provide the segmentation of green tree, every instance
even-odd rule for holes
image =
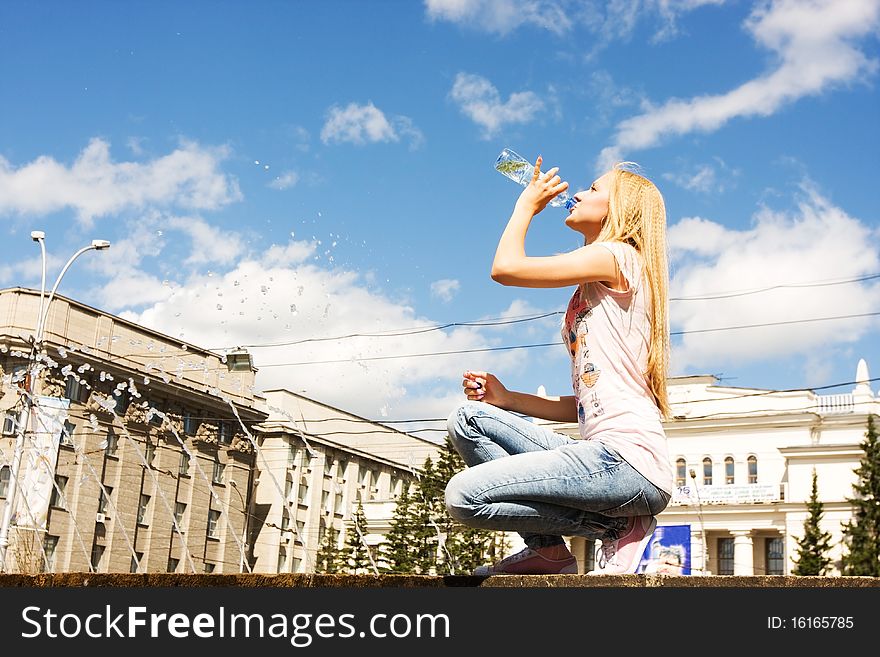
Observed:
[[[416,574],[436,574],[438,546],[441,536],[435,526],[436,506],[431,495],[427,492],[433,488],[436,477],[434,462],[428,457],[418,475],[414,491],[413,516],[413,524],[410,537],[413,545],[413,569]]]
[[[410,493],[410,482],[404,482],[401,494],[397,501],[389,532],[385,535],[384,540],[380,547],[380,552],[383,563],[383,571],[391,573],[413,573],[415,560],[411,536],[414,530],[414,501]]]
[[[346,543],[347,553],[347,565],[350,572],[354,574],[372,573],[372,554],[364,539],[367,523],[362,503],[359,499],[352,521],[352,526],[347,533]]]
[[[407,499],[408,511],[400,510],[402,499],[398,501],[398,506],[392,530],[386,537],[385,554],[402,554],[403,544],[408,547],[406,561],[400,560],[401,569],[394,568],[389,572],[409,572],[421,574],[468,574],[477,566],[500,556],[506,550],[502,533],[469,528],[453,520],[445,508],[445,488],[452,476],[466,467],[448,440],[435,463],[429,456],[417,476],[417,480]]]
[[[880,445],[873,415],[868,415],[867,430],[861,446],[864,453],[859,466],[855,470],[858,480],[853,486],[855,496],[847,500],[854,508],[853,518],[843,526],[844,543],[847,550],[842,559],[842,574],[848,576],[880,576]]]
[[[823,531],[820,526],[824,508],[818,496],[817,474],[814,467],[812,475],[812,490],[807,507],[809,514],[804,523],[804,536],[798,540],[798,554],[797,563],[792,572],[796,575],[823,575],[832,561],[827,555],[830,545],[831,537],[830,533]]]
[[[331,574],[341,572],[345,567],[345,558],[343,550],[339,546],[339,531],[330,525],[326,530],[318,551],[316,568],[317,572],[322,573]]]

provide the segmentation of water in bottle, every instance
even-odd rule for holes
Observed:
[[[505,148],[499,155],[495,163],[495,169],[512,180],[525,187],[531,182],[534,169],[534,164],[509,148]],[[576,202],[564,191],[549,201],[550,206],[559,207],[564,206],[566,210],[570,210]]]

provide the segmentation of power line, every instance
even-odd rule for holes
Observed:
[[[702,329],[695,329],[675,332],[671,332],[670,336],[722,331],[764,327],[788,325],[824,321],[868,317],[880,315],[880,311],[868,313],[805,319],[745,325],[722,327]]]
[[[751,295],[784,288],[804,288],[829,286],[859,282],[880,278],[880,273],[854,278],[832,281],[824,281],[796,284],[780,284],[758,289],[725,293],[712,293],[707,295],[687,297],[671,297],[668,301],[694,301],[723,299]]]
[[[544,343],[473,349],[465,350],[455,350],[439,352],[426,352],[411,354],[405,354],[382,356],[339,359],[332,359],[316,361],[308,361],[288,363],[273,363],[257,366],[261,368],[323,364],[358,362],[385,360],[409,358],[464,354],[469,353],[490,352],[530,348],[557,346],[561,346],[561,342],[554,342],[552,343]]]

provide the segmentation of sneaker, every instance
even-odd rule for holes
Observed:
[[[621,533],[620,537],[613,540],[603,539],[599,551],[596,569],[589,571],[587,575],[616,574],[622,574],[635,573],[638,568],[642,554],[656,527],[656,519],[652,516],[645,516],[631,517],[626,528]]]
[[[550,559],[527,547],[521,551],[504,559],[493,565],[478,566],[473,572],[474,575],[482,576],[495,575],[553,574],[576,574],[578,569],[576,559],[572,554],[563,559]]]

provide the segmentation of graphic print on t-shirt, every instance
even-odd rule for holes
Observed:
[[[572,382],[575,393],[578,397],[582,384],[591,389],[596,383],[600,374],[599,369],[592,363],[584,361],[589,355],[588,341],[587,337],[589,332],[586,319],[592,316],[592,308],[580,286],[573,296],[567,309],[562,333],[563,339],[567,346],[573,363],[573,370],[581,369],[576,377],[573,372]],[[578,411],[579,417],[583,417],[585,413],[583,407],[579,404]]]

